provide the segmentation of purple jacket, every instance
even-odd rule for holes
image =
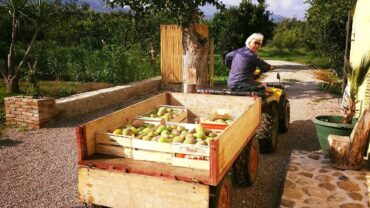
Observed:
[[[267,72],[270,66],[270,65],[261,59],[247,47],[243,47],[231,52],[226,55],[225,60],[227,62],[232,60],[231,69],[229,73],[228,82],[228,87],[232,89],[240,87],[247,85],[255,85],[259,82],[254,81],[253,76],[257,66],[261,69],[262,72]]]

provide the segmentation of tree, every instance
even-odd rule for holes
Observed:
[[[306,14],[308,27],[308,31],[310,39],[311,44],[320,52],[324,55],[330,58],[330,62],[332,67],[339,73],[337,74],[342,74],[342,70],[345,45],[345,29],[347,18],[348,11],[352,10],[357,0],[338,0],[334,1],[318,0],[304,0],[311,5]]]
[[[247,38],[253,33],[258,32],[264,34],[265,40],[270,39],[273,33],[273,23],[270,19],[270,12],[266,10],[267,5],[264,0],[260,0],[257,5],[251,3],[251,1],[243,0],[238,7],[232,7],[228,9],[223,10],[215,15],[211,28],[211,33],[215,40],[215,45],[217,46],[217,50],[224,52],[225,51],[236,49],[242,46]]]
[[[289,50],[291,50],[295,48],[300,48],[305,47],[307,48],[305,37],[305,22],[300,21],[293,18],[294,19],[285,19],[280,22],[275,26],[273,39],[272,41],[272,45],[278,48],[286,48]]]
[[[205,0],[189,1],[177,0],[165,1],[149,0],[143,1],[121,0],[109,0],[108,2],[113,8],[118,6],[122,7],[129,6],[131,10],[130,12],[134,14],[135,19],[140,19],[147,18],[146,15],[151,15],[160,12],[166,15],[170,18],[175,18],[182,27],[183,43],[184,54],[183,55],[183,74],[186,74],[187,69],[193,68],[197,69],[198,74],[204,73],[206,70],[208,53],[204,53],[209,49],[208,41],[200,34],[195,30],[195,24],[199,22],[202,16],[202,12],[200,11],[199,6],[203,6],[206,4],[211,4],[219,8],[224,7],[220,0]],[[205,79],[200,82],[201,87],[205,85]]]
[[[53,13],[54,9],[53,5],[46,0],[37,0],[33,1],[25,0],[0,0],[0,8],[8,11],[11,19],[11,39],[9,45],[9,49],[6,60],[0,62],[0,70],[3,76],[4,80],[6,84],[7,92],[10,93],[20,92],[18,83],[21,75],[21,71],[30,55],[32,47],[36,39],[40,32],[46,25],[50,20],[50,18]],[[20,21],[25,18],[33,23],[34,31],[31,39],[19,63],[15,63],[15,47],[17,39],[17,32],[19,31]]]

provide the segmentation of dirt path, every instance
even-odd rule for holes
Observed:
[[[291,113],[290,128],[288,132],[280,135],[279,140],[278,148],[273,154],[262,154],[260,158],[260,163],[258,175],[256,183],[252,186],[247,188],[234,188],[233,207],[238,207],[253,208],[251,207],[266,208],[279,207],[289,163],[290,155],[292,150],[319,150],[319,144],[316,135],[314,126],[311,120],[317,115],[322,114],[338,114],[339,98],[324,93],[317,90],[317,82],[308,74],[312,69],[306,66],[289,62],[277,61],[269,61],[270,64],[277,66],[277,69],[273,72],[269,72],[264,81],[277,81],[276,75],[279,71],[282,81],[286,83],[287,92],[291,107]]]
[[[86,115],[72,120],[59,122],[49,127],[36,131],[18,132],[14,129],[8,129],[5,136],[0,139],[0,207],[54,207],[83,207],[78,201],[77,186],[77,167],[76,162],[77,158],[75,140],[75,126],[119,109],[134,102],[130,101],[122,104]],[[288,167],[290,154],[293,149],[304,150],[317,150],[319,147],[311,119],[317,114],[331,114],[336,112],[339,105],[338,99],[317,90],[315,80],[306,74],[310,69],[302,65],[287,62],[270,61],[274,65],[278,65],[278,69],[265,79],[275,81],[276,72],[280,73],[282,80],[288,82],[287,89],[291,105],[291,123],[289,132],[280,137],[278,150],[272,154],[261,155],[261,159],[257,181],[252,187],[244,188],[235,187],[233,194],[233,207],[253,207],[264,208],[279,207],[284,182]]]

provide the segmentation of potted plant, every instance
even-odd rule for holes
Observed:
[[[327,154],[328,137],[330,133],[331,134],[342,136],[349,136],[357,121],[357,119],[353,118],[355,114],[356,103],[358,102],[357,97],[358,92],[359,88],[365,80],[369,70],[370,66],[370,53],[366,53],[363,57],[360,64],[356,67],[347,64],[348,72],[348,85],[344,93],[342,105],[343,112],[343,116],[337,115],[322,115],[318,116],[313,119],[315,126],[321,149]],[[320,79],[320,76],[317,76],[317,74],[313,73],[316,78]]]

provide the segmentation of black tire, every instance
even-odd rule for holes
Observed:
[[[279,126],[278,121],[279,121],[278,116],[274,113],[262,113],[261,119],[261,123],[259,127],[256,132],[256,138],[257,138],[259,142],[260,150],[262,153],[270,153],[274,151],[277,147],[278,139],[278,131]]]
[[[211,187],[210,204],[209,208],[230,208],[232,204],[232,181],[230,175],[227,173],[224,177],[216,187]]]
[[[289,128],[290,118],[290,105],[288,100],[286,100],[285,105],[284,105],[281,118],[279,120],[279,132],[281,133],[285,133],[287,132]]]
[[[252,185],[255,181],[257,177],[258,168],[259,160],[259,143],[257,139],[256,138],[252,138],[251,140],[243,150],[233,165],[233,178],[235,183],[240,186],[248,186]]]

